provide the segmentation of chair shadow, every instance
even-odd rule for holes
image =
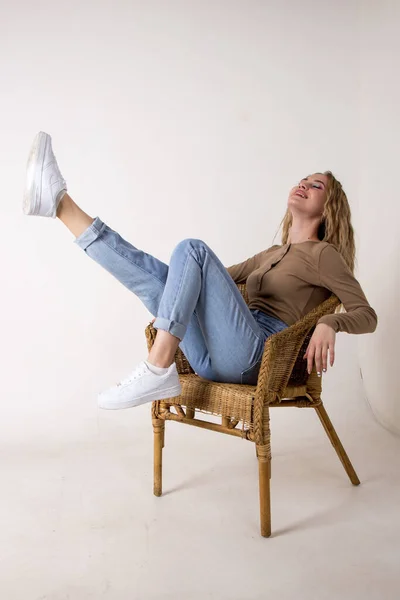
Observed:
[[[277,529],[272,528],[272,537],[277,537],[291,532],[300,531],[303,529],[313,529],[328,525],[338,525],[341,521],[341,516],[343,522],[343,509],[350,503],[351,499],[350,494],[357,493],[358,486],[354,486],[349,491],[349,495],[346,500],[335,506],[308,516],[293,523],[287,526]]]
[[[194,476],[187,478],[183,481],[172,487],[170,487],[164,491],[162,495],[166,496],[173,493],[187,489],[193,488],[194,489],[199,486],[206,484],[210,484],[210,471],[208,470]]]

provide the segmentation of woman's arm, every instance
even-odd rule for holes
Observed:
[[[357,279],[354,277],[340,253],[331,245],[324,247],[321,252],[319,264],[320,284],[334,293],[342,303],[347,312],[335,314],[327,315],[322,318],[317,322],[326,324],[333,328],[335,332],[341,331],[353,334],[357,334],[370,333],[374,332],[377,326],[377,317],[376,313],[369,303]]]

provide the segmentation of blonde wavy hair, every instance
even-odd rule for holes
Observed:
[[[325,171],[323,174],[328,177],[327,196],[321,221],[318,231],[318,238],[331,244],[337,249],[353,274],[355,267],[355,250],[354,231],[351,221],[351,212],[348,200],[340,182],[335,177],[331,171]],[[289,208],[279,226],[282,227],[282,244],[286,244],[288,239],[289,234],[293,219]]]

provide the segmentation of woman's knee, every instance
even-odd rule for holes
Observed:
[[[210,252],[209,248],[205,242],[199,239],[192,238],[188,238],[179,242],[173,251],[173,255],[178,255],[183,256],[188,254],[193,253],[197,260],[201,262],[204,257],[206,252]]]
[[[194,238],[187,238],[180,241],[175,248],[175,251],[191,249],[195,249],[199,248],[208,247],[206,243],[202,240]]]

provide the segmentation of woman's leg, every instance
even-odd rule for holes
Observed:
[[[128,243],[117,233],[105,225],[100,219],[96,218],[86,230],[76,239],[76,243],[92,258],[117,278],[124,285],[139,297],[152,315],[156,316],[155,326],[161,331],[161,339],[167,333],[181,340],[180,345],[194,370],[204,377],[221,381],[240,382],[242,372],[252,366],[262,352],[265,338],[232,279],[226,269],[208,246],[199,240],[184,240],[174,250],[169,267],[164,263]]]
[[[241,383],[242,374],[260,360],[264,348],[265,336],[249,309],[228,271],[208,245],[198,239],[186,239],[178,244],[171,257],[168,276],[158,310],[154,326],[172,332],[182,339],[181,347],[196,372],[206,378],[224,382]],[[192,343],[192,339],[188,333],[187,325],[190,321],[194,317],[203,337],[207,353],[200,362]],[[197,365],[193,366],[191,358],[194,353]]]
[[[65,193],[57,208],[56,215],[73,234],[77,239],[93,222],[95,220],[82,210],[72,199],[69,194]]]
[[[52,148],[52,138],[45,132],[39,132],[35,137],[29,154],[23,204],[23,210],[26,215],[49,217],[59,217],[75,235],[79,244],[90,255],[112,273],[144,302],[150,312],[158,317],[158,328],[165,331],[159,337],[155,351],[163,345],[164,351],[159,351],[158,359],[170,361],[178,342],[175,338],[183,339],[182,347],[194,369],[208,377],[231,377],[232,370],[237,375],[238,367],[252,359],[254,348],[254,340],[260,340],[260,330],[227,271],[207,246],[195,240],[180,244],[174,255],[174,268],[169,271],[167,266],[153,257],[136,249],[110,230],[98,219],[94,220],[77,206],[67,194],[67,184],[62,175]],[[164,296],[164,287],[167,283],[167,277],[169,282]]]
[[[62,199],[67,196],[67,184],[61,173],[53,151],[51,138],[46,132],[40,132],[36,135],[31,147],[28,159],[22,209],[26,215],[54,218],[59,214],[67,225],[80,239],[84,238],[88,246],[93,240],[88,239],[88,231],[94,233],[96,238],[96,222],[76,206],[68,196],[65,202],[61,207]],[[181,392],[181,386],[174,362],[169,368],[159,368],[144,361],[139,364],[130,375],[117,386],[99,395],[99,406],[103,408],[124,408],[137,405],[146,402],[179,396]],[[159,336],[157,346],[164,345],[164,355],[168,356],[168,351],[172,355],[178,341],[167,331]],[[143,281],[143,277],[137,279]]]
[[[93,223],[95,219],[91,217],[86,213],[74,202],[70,196],[66,193],[60,202],[57,209],[57,216],[74,235],[77,238],[83,234]],[[172,364],[174,356],[180,340],[167,332],[160,331],[148,357],[148,361],[153,365],[160,368],[168,367]]]

